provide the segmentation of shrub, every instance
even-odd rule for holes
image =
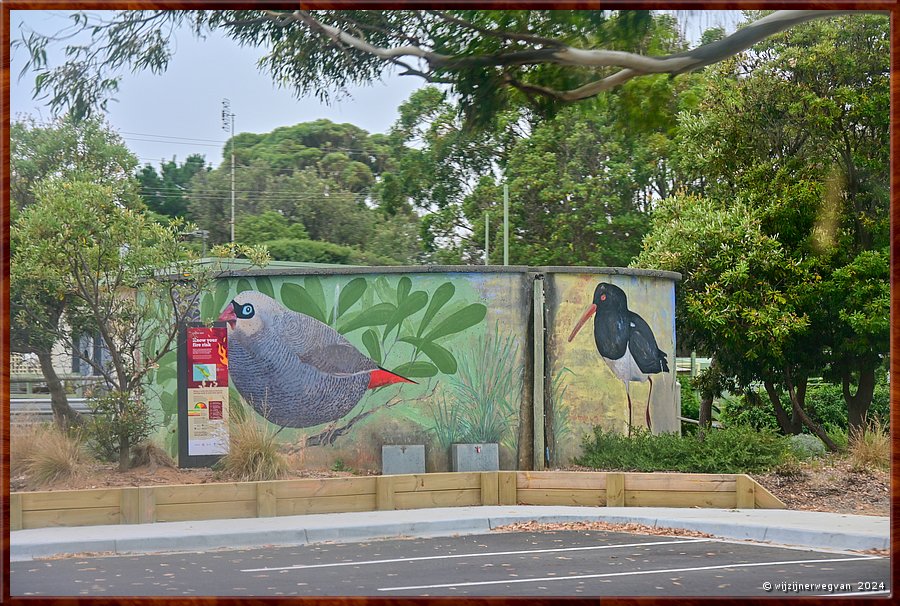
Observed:
[[[264,242],[272,258],[277,261],[283,261],[351,265],[389,265],[396,264],[395,260],[350,247],[323,241],[282,238]]]
[[[54,426],[46,426],[35,435],[35,442],[25,463],[25,469],[30,481],[37,486],[42,486],[75,477],[85,458],[82,444],[79,439]]]
[[[793,453],[799,460],[806,460],[826,455],[827,449],[823,442],[818,437],[808,434],[797,434],[788,437]]]
[[[216,466],[226,475],[242,481],[264,481],[278,479],[285,475],[289,467],[287,460],[279,451],[275,436],[267,424],[257,423],[252,417],[231,424],[229,452],[220,459]]]
[[[780,428],[774,413],[774,409],[767,395],[751,391],[742,395],[727,399],[723,402],[719,420],[727,427],[741,426],[748,427],[761,431],[778,431]]]
[[[644,431],[639,431],[630,438],[617,433],[607,432],[598,427],[592,436],[586,437],[583,446],[583,455],[576,460],[576,464],[601,469],[615,469],[631,471],[670,471],[704,473],[742,473],[766,471],[777,467],[785,461],[791,451],[789,442],[770,431],[758,431],[745,427],[733,427],[709,432],[703,442],[692,436],[680,436],[673,434],[652,435]]]
[[[826,423],[823,428],[828,436],[837,447],[839,452],[845,452],[848,450],[849,442],[848,434],[846,429],[838,425],[831,423]]]
[[[85,425],[88,446],[99,459],[109,462],[118,462],[120,458],[120,439],[125,437],[130,448],[144,441],[153,431],[157,425],[145,400],[136,399],[124,392],[112,391],[92,400],[89,404],[94,413]]]
[[[885,425],[876,417],[865,429],[852,431],[849,438],[849,449],[851,462],[853,470],[862,470],[870,468],[888,469],[890,465],[891,448],[890,435]]]

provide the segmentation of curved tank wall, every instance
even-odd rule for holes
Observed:
[[[565,465],[581,454],[582,440],[598,426],[607,431],[627,433],[629,428],[628,401],[630,395],[632,428],[655,432],[680,432],[675,371],[675,282],[681,276],[671,272],[615,268],[544,268],[546,325],[545,436],[549,465]],[[614,341],[625,347],[630,335],[632,345],[639,345],[651,333],[661,359],[652,373],[632,372],[626,377],[650,380],[625,380],[621,361],[604,358],[598,348],[605,347],[610,358],[618,355]],[[616,322],[614,318],[600,319],[604,315],[618,312],[600,307],[587,321],[570,342],[569,337],[579,321],[595,302],[594,295],[601,283],[618,287],[626,298],[627,310],[646,322],[646,327],[626,313]],[[612,330],[594,332],[594,322],[604,322]],[[629,348],[625,355],[640,356]],[[648,396],[650,427],[647,422]]]
[[[351,411],[314,427],[284,428],[278,436],[296,465],[312,469],[327,469],[339,465],[361,471],[381,471],[381,445],[425,444],[427,472],[450,470],[450,444],[461,442],[498,442],[501,469],[532,469],[549,452],[551,465],[566,465],[580,453],[580,443],[596,424],[609,430],[627,431],[626,389],[597,351],[592,322],[588,321],[570,343],[566,339],[591,301],[597,283],[615,284],[628,294],[628,307],[648,322],[672,372],[653,375],[651,414],[654,432],[680,430],[673,386],[675,365],[674,284],[679,274],[615,268],[532,268],[516,266],[430,266],[422,267],[320,267],[247,269],[224,272],[213,289],[202,296],[197,320],[212,321],[244,291],[259,291],[290,311],[314,318],[345,337],[356,350],[383,368],[417,381],[368,389]],[[158,396],[151,403],[160,423],[159,433],[173,457],[177,451],[176,362],[174,352],[164,358],[154,377]],[[634,427],[643,427],[649,383],[632,382],[629,389],[632,398]],[[230,388],[231,413],[268,423],[236,390],[232,380]],[[535,302],[543,293],[544,307],[537,319],[546,322],[543,338],[535,343]],[[538,378],[543,389],[535,389],[535,362],[543,362],[545,374]],[[544,435],[534,436],[534,422],[545,427]],[[333,442],[326,438],[339,429]],[[534,406],[535,394],[543,400]]]

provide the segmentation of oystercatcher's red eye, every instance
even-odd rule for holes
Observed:
[[[605,301],[606,297],[605,293],[604,295],[603,293],[600,298],[601,301]]]

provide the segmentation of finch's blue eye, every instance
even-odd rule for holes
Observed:
[[[253,316],[254,312],[254,309],[252,305],[248,304],[243,306],[242,311],[243,315],[248,318]]]

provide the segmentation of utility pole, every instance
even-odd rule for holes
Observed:
[[[504,184],[504,188],[503,192],[504,196],[503,200],[504,206],[504,266],[510,265],[509,264],[509,195],[508,184]]]
[[[487,265],[489,264],[489,214],[486,210],[485,215],[485,257],[484,264]]]
[[[230,108],[230,101],[227,99],[223,99],[222,107],[222,126],[223,130],[228,131],[230,121],[231,143],[231,209],[230,232],[230,240],[233,246],[235,240],[234,232],[235,228],[235,165],[234,142],[234,121],[235,115]]]

